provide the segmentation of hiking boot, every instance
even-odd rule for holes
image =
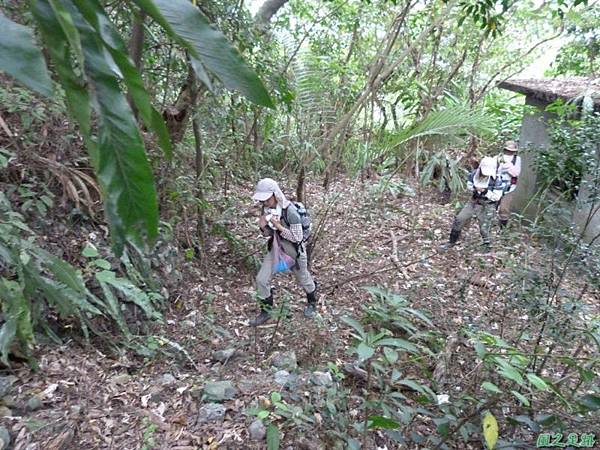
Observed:
[[[269,311],[263,310],[256,316],[257,317],[249,322],[249,326],[254,327],[260,326],[261,325],[268,321],[271,317],[271,313]]]
[[[456,229],[452,229],[450,233],[448,244],[452,245],[456,244],[460,236],[461,231]]]
[[[271,317],[271,313],[273,305],[273,297],[272,295],[265,299],[258,299],[261,311],[256,317],[256,318],[250,321],[249,325],[253,327],[259,326],[263,324],[268,321]]]
[[[456,245],[456,243],[446,242],[442,244],[441,243],[440,248],[443,252],[444,251],[448,250]]]
[[[311,318],[315,316],[317,305],[317,289],[318,285],[316,281],[315,284],[315,288],[312,293],[307,293],[307,299],[308,303],[304,310],[304,316],[307,318]]]
[[[312,318],[315,316],[316,312],[316,303],[310,303],[304,308],[304,312],[303,313],[306,318]]]

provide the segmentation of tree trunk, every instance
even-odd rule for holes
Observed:
[[[305,177],[305,166],[301,165],[298,175],[297,183],[296,196],[296,201],[300,202],[304,202]]]
[[[181,88],[179,95],[174,105],[167,107],[162,113],[173,144],[177,144],[181,141],[186,130],[189,118],[198,97],[207,90],[206,86],[202,83],[198,88],[194,88],[195,84],[195,73],[189,64],[187,80]]]
[[[321,154],[324,148],[330,145],[334,138],[343,130],[347,127],[353,117],[363,109],[368,98],[378,91],[410,53],[412,47],[420,46],[430,35],[432,30],[446,17],[451,8],[452,2],[448,2],[443,11],[434,18],[429,26],[424,30],[420,34],[412,44],[412,46],[404,49],[393,63],[385,68],[385,63],[388,59],[401,27],[404,23],[412,2],[407,2],[405,9],[396,17],[387,37],[387,44],[385,49],[372,65],[367,82],[361,94],[350,110],[348,111],[324,138],[317,150],[316,155]]]
[[[200,121],[199,117],[196,113],[192,120],[193,130],[195,141],[195,161],[196,183],[197,211],[197,235],[199,247],[198,255],[202,261],[205,254],[204,250],[206,241],[206,219],[205,212],[206,202],[202,185],[204,172],[204,157],[202,147],[202,142],[200,130]]]
[[[287,0],[266,0],[262,5],[257,13],[255,17],[255,21],[261,25],[264,25],[270,22],[271,18],[289,1]]]

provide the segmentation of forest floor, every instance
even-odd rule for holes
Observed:
[[[529,318],[515,315],[507,303],[511,270],[527,257],[530,264],[544,264],[543,247],[514,225],[510,233],[500,235],[495,227],[493,250],[484,253],[475,223],[464,230],[461,244],[444,252],[440,246],[446,241],[455,209],[438,191],[409,191],[413,194],[385,195],[382,204],[373,190],[377,183],[346,179],[334,183],[326,193],[317,185],[308,185],[309,206],[316,224],[326,216],[313,252],[311,270],[319,283],[319,315],[312,321],[303,317],[304,296],[288,273],[274,277],[276,306],[287,300],[292,314],[254,330],[247,323],[257,312],[253,283],[255,271],[244,262],[250,253],[258,258],[265,243],[256,230],[255,216],[250,207],[251,185],[230,194],[233,209],[242,213],[222,222],[229,234],[209,238],[206,262],[188,261],[181,265],[182,281],[171,289],[165,324],[156,328],[146,342],[157,351],[146,359],[130,349],[117,355],[101,347],[68,342],[62,345],[41,342],[35,347],[40,369],[34,372],[24,365],[15,365],[9,375],[17,378],[1,406],[0,423],[9,430],[15,450],[96,449],[266,449],[263,431],[246,410],[260,405],[269,410],[271,393],[280,392],[286,404],[303,408],[294,418],[268,417],[283,433],[281,448],[296,449],[336,448],[325,412],[313,407],[331,385],[344,386],[357,395],[348,398],[347,415],[360,420],[360,397],[364,381],[343,373],[342,368],[357,358],[348,350],[353,343],[350,327],[340,320],[342,316],[362,317],[362,307],[371,297],[365,286],[381,286],[406,297],[411,307],[426,312],[443,342],[466,327],[505,336]],[[478,384],[476,354],[466,338],[455,342],[446,376],[447,394]],[[221,402],[206,409],[206,382],[231,381],[232,385],[218,385],[213,393]],[[401,431],[427,436],[435,425],[422,420]],[[382,432],[370,432],[369,448],[385,447]],[[598,292],[587,292],[583,299],[593,305]],[[449,448],[465,448],[464,442],[448,440]],[[424,364],[429,373],[435,371],[435,358]],[[569,273],[563,285],[576,284],[577,278]],[[523,431],[520,436],[535,443],[535,436]],[[481,448],[480,441],[474,440],[472,448]]]

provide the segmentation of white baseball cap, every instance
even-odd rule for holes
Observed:
[[[257,184],[255,192],[252,198],[254,201],[259,202],[265,201],[275,194],[275,192],[279,189],[276,181],[269,178],[265,178],[260,180]]]
[[[492,157],[484,157],[481,161],[479,166],[480,172],[483,176],[495,176],[497,171],[497,165],[496,160]]]

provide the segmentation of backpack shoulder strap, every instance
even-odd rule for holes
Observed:
[[[513,165],[516,164],[517,159],[517,155],[515,155],[517,154],[513,155],[512,162]]]

